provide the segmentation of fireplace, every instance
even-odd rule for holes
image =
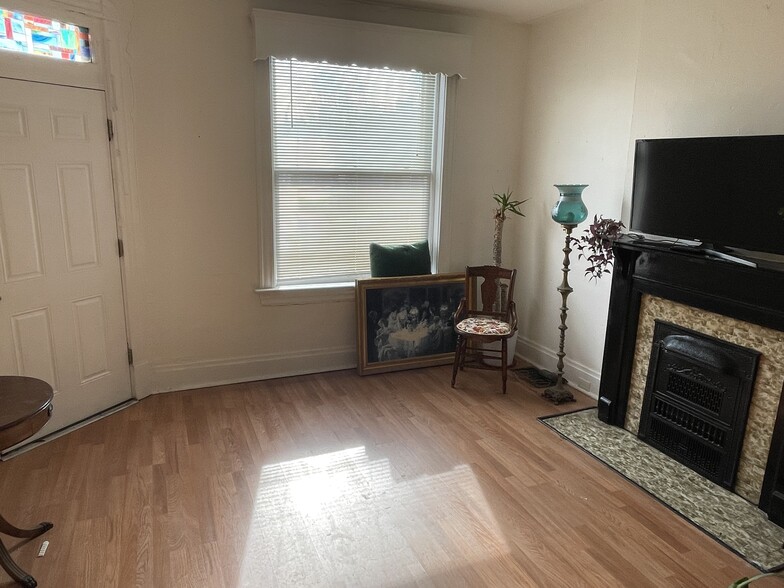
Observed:
[[[706,460],[694,469],[758,506],[776,523],[784,523],[784,403],[780,403],[784,382],[784,273],[781,268],[752,268],[671,250],[665,246],[623,239],[615,243],[616,264],[614,268],[598,407],[600,420],[639,435],[641,428],[649,443],[654,422],[664,413],[670,421],[687,423],[686,429],[696,429],[697,436],[704,435],[719,442],[731,455],[733,444],[739,447],[738,466],[722,463],[713,467],[711,459],[695,456],[692,461]],[[660,395],[646,393],[659,368],[653,364],[656,359],[668,361],[670,355],[695,359],[672,341],[662,350],[660,340],[670,336],[682,336],[683,331],[751,350],[745,365],[733,368],[739,375],[747,371],[749,362],[758,369],[748,384],[750,398],[737,406],[737,399],[722,400],[717,412],[715,392],[710,386],[686,391],[696,380],[717,382],[714,372],[695,376],[692,365],[675,378],[673,384],[656,382],[655,387],[665,389]],[[708,398],[702,407],[688,398],[673,399],[679,394],[668,388],[680,388],[680,396]],[[734,406],[731,413],[741,412],[737,423],[727,419],[725,401]],[[657,326],[666,323],[675,326],[676,331],[656,334]],[[725,350],[708,347],[709,352],[718,358]],[[685,451],[676,442],[668,441],[676,453]],[[714,428],[707,432],[698,420],[704,421]],[[715,478],[707,471],[715,467],[719,473]],[[739,384],[738,395],[744,396],[743,385]],[[733,441],[728,444],[727,435],[731,429]]]
[[[725,488],[733,489],[746,423],[754,378],[760,354],[755,351],[660,320],[656,320],[646,386],[638,432],[641,439]]]

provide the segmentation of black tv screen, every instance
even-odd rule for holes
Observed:
[[[759,136],[659,139],[640,139],[636,141],[630,230],[643,233],[679,239],[695,240],[717,248],[733,248],[784,255],[784,155],[784,135]]]

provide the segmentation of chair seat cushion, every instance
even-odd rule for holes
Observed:
[[[469,335],[486,335],[501,336],[511,334],[511,328],[509,323],[496,319],[489,318],[471,317],[460,321],[456,326],[456,330],[461,333]]]

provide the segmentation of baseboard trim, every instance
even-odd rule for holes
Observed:
[[[570,385],[597,400],[600,380],[600,373],[579,362],[571,360],[567,356],[564,361],[564,369],[565,377]],[[525,361],[538,368],[553,371],[557,362],[557,352],[519,335],[517,346],[518,353]]]
[[[345,346],[336,348],[324,348],[282,353],[271,353],[254,356],[164,363],[141,363],[134,366],[137,377],[137,398],[141,399],[151,394],[261,380],[356,368],[356,347]],[[516,342],[516,357],[536,367],[552,371],[557,361],[557,352],[519,335]],[[565,362],[565,371],[571,385],[593,398],[598,398],[600,373],[566,357]]]
[[[294,352],[264,354],[255,356],[165,363],[145,366],[147,384],[150,394],[277,378],[356,368],[356,347],[346,347],[313,349]]]

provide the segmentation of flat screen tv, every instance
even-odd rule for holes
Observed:
[[[784,135],[769,136],[748,136],[660,139],[640,139],[636,141],[630,230],[651,235],[698,241],[705,247],[719,251],[743,250],[784,255]]]

